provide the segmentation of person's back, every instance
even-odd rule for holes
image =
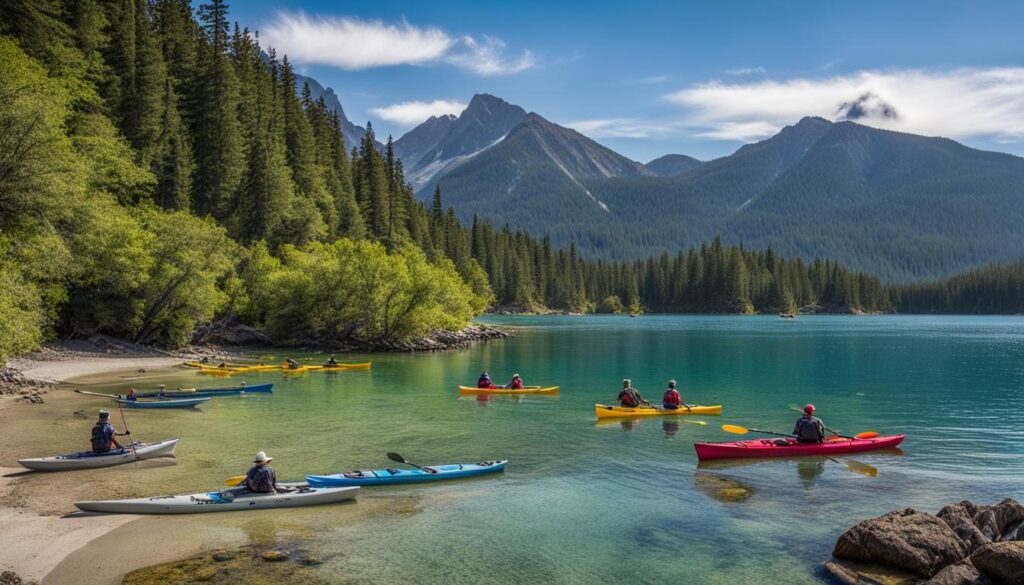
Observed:
[[[668,387],[663,397],[663,408],[671,410],[680,408],[682,404],[681,396],[676,388],[676,383],[674,380],[669,382]]]
[[[94,452],[99,453],[104,453],[109,452],[113,447],[119,448],[122,446],[114,439],[117,434],[114,428],[109,422],[109,413],[105,410],[101,410],[97,421],[91,431],[91,447]]]
[[[631,386],[631,381],[627,379],[623,381],[623,388],[618,395],[617,399],[622,407],[639,407],[644,401],[638,391]]]
[[[267,456],[262,450],[257,455],[254,461],[254,465],[247,471],[244,486],[248,491],[256,493],[275,493],[277,484],[276,479],[276,473],[274,469],[268,465],[272,458]]]
[[[493,384],[487,372],[483,372],[478,379],[477,388],[486,389],[492,388]]]
[[[799,443],[820,443],[824,441],[825,435],[825,428],[823,422],[818,418],[814,416],[815,407],[809,404],[803,408],[804,416],[796,421],[793,432]]]

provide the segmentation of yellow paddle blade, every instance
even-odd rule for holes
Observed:
[[[876,477],[878,473],[877,468],[867,464],[857,461],[847,459],[846,461],[847,469],[856,473],[870,477]]]
[[[686,419],[682,419],[682,421],[686,423],[699,425],[704,426],[706,425],[706,422]]]
[[[737,434],[747,434],[749,429],[736,425],[725,424],[727,425],[722,425],[722,430],[730,433]]]
[[[856,435],[855,434],[855,438],[860,439],[869,439],[878,437],[879,433],[872,431],[868,432],[863,432]]]
[[[236,476],[229,478],[224,481],[225,485],[229,487],[233,487],[237,486],[247,479],[245,475],[239,475],[241,476]]]

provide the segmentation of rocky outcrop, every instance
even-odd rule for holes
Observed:
[[[843,533],[836,542],[832,560],[823,565],[824,572],[832,579],[848,585],[995,585],[1024,584],[1024,506],[1008,498],[994,505],[988,506],[965,501],[946,506],[936,515],[911,509],[898,510],[860,523]]]
[[[0,369],[0,395],[10,395],[17,396],[24,401],[34,403],[40,403],[44,401],[42,395],[57,385],[48,381],[29,378],[16,369],[10,368]]]
[[[1024,541],[1009,541],[1005,542],[996,542],[985,544],[972,554],[970,561],[977,569],[995,585],[1019,585],[1024,583]]]

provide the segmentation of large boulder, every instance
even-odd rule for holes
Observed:
[[[937,516],[907,508],[891,512],[880,517],[864,521],[844,532],[837,541],[833,553],[834,558],[897,568],[930,578],[948,565],[959,562],[968,556],[968,548],[950,526]]]
[[[946,567],[922,585],[991,585],[991,582],[978,571],[968,559]]]
[[[970,561],[979,571],[996,585],[1019,585],[1024,583],[1024,541],[1007,541],[986,544],[982,546],[970,556]]]
[[[990,506],[980,506],[968,501],[964,501],[946,506],[936,515],[947,523],[968,547],[969,552],[991,542],[1020,539],[1024,534],[1024,507],[1010,497],[997,504]]]

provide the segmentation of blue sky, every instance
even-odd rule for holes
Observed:
[[[807,114],[841,119],[857,101],[861,123],[922,134],[947,136],[976,147],[1024,155],[1024,2],[536,2],[355,2],[246,0],[232,3],[231,16],[291,57],[298,69],[336,90],[349,117],[359,124],[371,119],[381,136],[398,136],[431,113],[458,110],[476,93],[490,93],[580,131],[623,154],[643,162],[667,153],[682,153],[706,159],[728,154],[744,143],[759,140]]]

